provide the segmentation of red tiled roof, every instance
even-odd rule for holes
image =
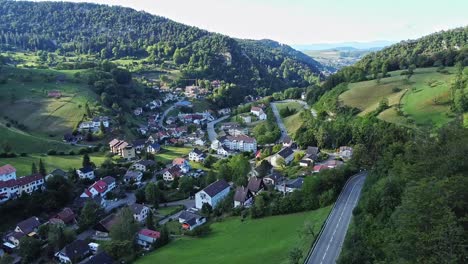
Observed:
[[[12,165],[8,164],[7,165],[1,166],[0,169],[0,175],[7,174],[9,174],[13,172],[16,172],[16,170]]]
[[[183,158],[175,158],[172,163],[174,165],[181,165],[185,163],[185,159]]]
[[[18,185],[16,180],[12,179],[13,180],[4,181],[0,181],[0,189],[5,188],[11,188]]]
[[[40,174],[32,174],[34,175],[25,176],[20,178],[16,180],[17,184],[23,186],[33,182],[36,181],[43,179],[43,176]]]
[[[139,234],[145,236],[157,239],[160,238],[160,232],[155,231],[148,229],[143,229],[139,231]]]

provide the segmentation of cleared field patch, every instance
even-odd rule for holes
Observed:
[[[193,148],[183,147],[163,146],[162,148],[161,146],[161,151],[155,155],[155,160],[167,164],[173,161],[175,158],[187,156],[188,154],[192,149]]]
[[[211,225],[213,232],[205,238],[195,238],[183,237],[172,242],[168,245],[141,259],[135,263],[144,264],[148,263],[209,264],[216,263],[233,264],[242,263],[246,264],[263,263],[288,263],[288,252],[295,247],[301,248],[305,256],[313,241],[313,236],[304,233],[304,224],[308,222],[314,227],[314,232],[317,234],[331,208],[327,207],[318,210],[301,213],[241,221],[239,217],[233,217]]]
[[[430,125],[439,126],[451,120],[449,103],[450,97],[449,93],[450,83],[453,78],[453,68],[448,68],[449,74],[443,74],[436,71],[436,68],[425,68],[423,69],[416,69],[414,74],[408,82],[405,76],[400,75],[400,71],[390,73],[391,77],[381,79],[379,83],[374,80],[349,84],[348,90],[339,96],[339,99],[346,105],[360,109],[361,111],[359,115],[364,115],[376,109],[382,99],[386,98],[392,108],[380,113],[379,118],[386,121],[403,125],[412,126],[413,123],[420,126]],[[400,103],[404,116],[398,116],[394,108]]]
[[[33,161],[37,166],[41,158],[48,172],[52,171],[54,169],[59,168],[66,171],[70,169],[82,167],[82,155],[64,156],[53,156],[37,154],[31,154],[25,157],[7,158],[0,158],[0,166],[7,164],[11,164],[13,166],[17,169],[17,176],[23,176],[31,174],[31,168]],[[90,154],[91,161],[95,163],[98,166],[102,164],[106,158],[101,152],[96,154]]]
[[[281,103],[276,103],[279,112],[287,107],[289,107],[289,109],[293,109],[296,110],[296,113],[290,116],[288,116],[284,118],[282,118],[284,124],[287,130],[289,135],[294,135],[296,132],[301,126],[303,122],[302,118],[301,117],[301,113],[305,107],[301,104],[296,102],[285,102]]]

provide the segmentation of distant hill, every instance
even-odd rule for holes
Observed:
[[[268,87],[273,91],[293,86],[307,86],[318,81],[318,77],[324,68],[317,62],[304,54],[289,47],[270,40],[255,41],[251,40],[241,40],[178,23],[165,18],[123,7],[81,3],[49,2],[0,1],[0,48],[4,50],[43,50],[51,52],[86,54],[97,54],[103,59],[131,57],[148,57],[150,62],[157,64],[174,63],[176,68],[181,70],[184,78],[195,78],[218,79],[233,83],[245,88],[241,93],[254,93],[254,87]]]
[[[353,47],[337,47],[337,48],[322,50],[308,50],[302,51],[306,54],[322,64],[323,66],[327,67],[328,71],[334,73],[340,69],[344,67],[353,65],[357,62],[364,56],[374,51],[380,50],[381,48],[362,49],[358,49]]]
[[[342,48],[353,49],[366,49],[381,48],[392,45],[396,42],[394,41],[378,40],[380,41],[360,42],[350,42],[328,43],[307,44],[297,45],[292,45],[292,47],[298,50],[302,51],[319,50],[342,49]]]

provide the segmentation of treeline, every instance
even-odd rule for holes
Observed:
[[[220,79],[230,83],[235,83],[242,89],[252,91],[252,87],[267,87],[268,93],[294,86],[304,87],[319,81],[321,64],[288,46],[272,41],[264,40],[260,41],[240,40],[177,23],[164,18],[122,7],[91,4],[81,4],[57,2],[43,2],[39,3],[10,1],[1,1],[0,6],[0,47],[5,50],[22,50],[55,52],[60,55],[92,54],[102,59],[129,57],[146,57],[150,63],[161,64],[171,61],[181,70],[184,78]]]
[[[468,150],[468,131],[459,124],[453,124],[442,129],[434,136],[420,135],[413,140],[399,141],[392,142],[386,147],[370,173],[364,187],[361,199],[354,213],[353,227],[349,231],[338,263],[465,263],[467,258],[466,246],[468,237],[466,221],[468,209],[466,194],[468,187],[468,179],[466,175],[468,164],[465,154]]]

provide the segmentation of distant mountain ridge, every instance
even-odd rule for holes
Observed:
[[[160,64],[171,60],[186,78],[195,78],[218,79],[244,87],[243,93],[252,93],[254,87],[268,87],[269,92],[295,86],[302,87],[317,83],[324,68],[321,64],[302,53],[290,47],[271,40],[254,41],[237,39],[178,23],[165,18],[123,7],[81,3],[51,2],[0,1],[0,48],[4,50],[42,50],[53,52],[84,54],[97,54],[103,59],[130,57],[148,57],[153,63]]]
[[[318,50],[339,49],[348,48],[361,49],[365,49],[382,48],[396,43],[396,41],[380,40],[375,41],[363,42],[349,42],[327,43],[306,44],[290,45],[295,49],[302,51],[311,50]]]

